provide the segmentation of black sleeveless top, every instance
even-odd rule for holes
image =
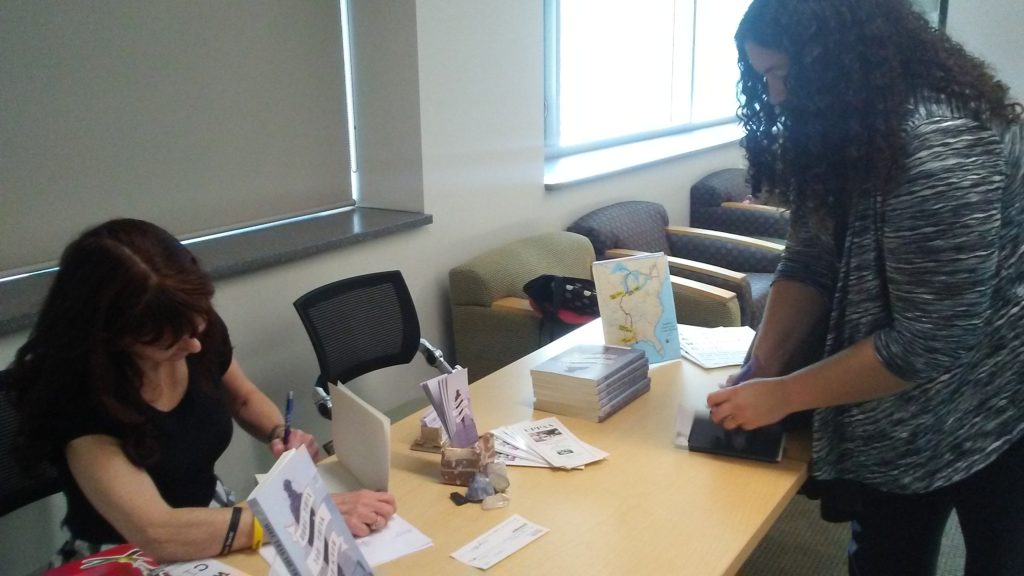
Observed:
[[[216,367],[216,373],[210,375],[210,383],[205,387],[199,380],[200,365],[195,354],[188,357],[189,378],[186,392],[178,405],[166,413],[151,407],[145,415],[154,425],[158,457],[153,463],[143,466],[170,507],[207,507],[212,500],[216,486],[214,464],[230,443],[233,427],[230,411],[222,396],[222,377],[231,363],[231,345],[224,329],[224,342],[211,346],[205,343],[201,353],[216,354],[211,365]],[[61,456],[56,463],[62,477],[67,504],[67,514],[63,522],[74,538],[97,544],[122,543],[126,540],[92,506],[75,481],[62,454],[67,443],[79,437],[95,434],[109,435],[119,439],[124,438],[125,427],[97,405],[72,418],[59,422],[57,431]]]

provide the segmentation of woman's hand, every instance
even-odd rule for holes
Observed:
[[[783,378],[766,378],[762,379],[752,379],[742,383],[729,386],[708,395],[707,402],[713,421],[728,430],[739,428],[749,430],[778,422],[791,412],[782,382]]]
[[[275,458],[280,457],[281,454],[290,449],[304,447],[309,453],[315,463],[319,457],[319,448],[314,436],[296,428],[292,428],[289,434],[289,440],[287,445],[284,444],[283,439],[279,437],[272,440],[270,444],[271,451]]]
[[[334,502],[345,519],[347,525],[355,537],[362,537],[385,527],[388,521],[395,512],[396,504],[394,496],[389,493],[366,490],[360,490],[352,492],[331,494]]]

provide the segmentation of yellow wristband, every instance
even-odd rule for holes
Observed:
[[[261,525],[255,515],[253,515],[252,540],[252,550],[258,550],[262,546],[263,540],[263,530]]]

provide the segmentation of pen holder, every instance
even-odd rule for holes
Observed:
[[[414,440],[410,447],[413,450],[440,454],[447,445],[447,441],[443,436],[441,427],[433,427],[421,425],[420,436]]]
[[[455,448],[448,446],[441,449],[441,483],[460,486],[468,486],[476,473],[484,471],[487,464],[493,462],[495,458],[494,441],[493,434],[487,433],[479,437],[478,441],[472,446],[464,448]]]

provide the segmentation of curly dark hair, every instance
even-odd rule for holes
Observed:
[[[156,225],[139,220],[117,219],[88,230],[66,247],[59,262],[59,269],[27,341],[17,352],[8,375],[10,399],[20,415],[20,429],[14,446],[25,464],[42,459],[58,459],[63,449],[53,431],[63,419],[73,418],[82,411],[98,411],[124,428],[123,447],[131,462],[142,465],[158,457],[151,439],[154,433],[146,416],[153,409],[141,398],[141,371],[126,347],[134,343],[154,344],[170,336],[174,341],[197,333],[200,318],[208,324],[200,337],[204,350],[198,356],[202,373],[210,372],[207,343],[226,339],[222,323],[211,306],[214,286],[191,252],[169,233]]]
[[[902,131],[916,97],[943,98],[957,112],[992,127],[1020,120],[1021,106],[1009,100],[1007,87],[993,76],[984,62],[970,55],[943,32],[935,29],[905,0],[754,0],[740,23],[735,38],[739,53],[740,89],[744,98],[738,112],[746,132],[742,142],[749,164],[749,175],[754,196],[765,193],[800,216],[815,222],[819,230],[829,231],[859,197],[874,190],[890,191],[898,186],[903,164],[904,141]],[[769,102],[765,79],[750,65],[745,49],[747,41],[789,57],[786,100],[778,108]]]

